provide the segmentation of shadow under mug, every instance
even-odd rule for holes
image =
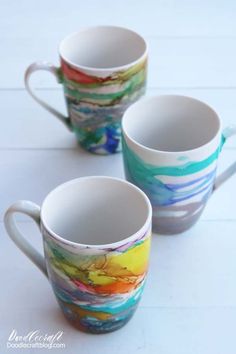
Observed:
[[[41,207],[29,201],[19,201],[13,204],[7,211],[4,218],[5,226],[10,237],[15,243],[39,268],[49,279],[58,302],[66,318],[77,328],[83,331],[94,333],[104,333],[113,331],[120,328],[127,323],[134,313],[136,309],[142,294],[147,274],[151,233],[152,208],[149,200],[145,194],[135,186],[123,180],[107,177],[85,177],[70,181],[61,185],[48,194]],[[43,238],[44,256],[40,255],[23,237],[17,227],[14,218],[14,213],[22,213],[31,217],[39,225]]]
[[[125,112],[122,122],[123,144],[123,158],[126,178],[144,191],[150,199],[153,209],[153,231],[162,234],[174,234],[182,232],[190,228],[199,218],[211,193],[236,172],[236,163],[232,164],[228,169],[216,178],[217,161],[225,140],[236,133],[236,127],[227,127],[221,134],[221,124],[220,119],[216,112],[206,104],[193,98],[174,95],[164,95],[143,99],[136,103]]]
[[[59,51],[61,66],[57,67],[47,62],[37,62],[30,65],[25,74],[25,86],[29,94],[42,106],[64,123],[68,129],[75,132],[78,141],[83,148],[93,153],[102,154],[109,154],[121,151],[120,126],[120,121],[124,112],[128,106],[137,100],[145,93],[147,68],[147,45],[144,39],[138,34],[128,29],[112,26],[98,26],[82,30],[65,38],[59,45]],[[56,77],[57,81],[63,85],[68,114],[68,118],[36,96],[29,84],[29,80],[32,73],[39,70],[45,70],[50,72]]]

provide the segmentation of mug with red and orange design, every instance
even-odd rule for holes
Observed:
[[[47,62],[37,62],[30,65],[25,74],[25,86],[30,95],[40,104],[65,124],[69,130],[74,131],[81,146],[92,153],[101,154],[109,154],[121,151],[121,134],[120,121],[125,110],[145,93],[147,70],[147,45],[144,39],[138,34],[131,30],[113,26],[98,26],[82,30],[68,36],[60,43],[59,51],[61,66],[57,67]],[[29,84],[30,75],[37,70],[45,70],[54,74],[58,82],[63,84],[65,97],[68,113],[68,118],[50,106],[35,95]]]

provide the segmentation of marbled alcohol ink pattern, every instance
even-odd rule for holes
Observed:
[[[113,331],[122,327],[132,316],[135,311],[143,291],[147,272],[150,243],[150,230],[136,239],[136,240],[116,248],[106,249],[95,249],[88,247],[81,248],[69,246],[64,243],[60,243],[51,237],[49,233],[44,228],[44,245],[48,274],[58,301],[66,318],[76,327],[81,330],[96,333],[104,333]]]
[[[123,71],[114,72],[105,77],[92,76],[85,73],[74,68],[62,60],[61,65],[60,77],[63,84],[65,93],[67,106],[72,126],[82,147],[91,152],[99,154],[108,154],[117,152],[121,150],[121,133],[120,122],[123,114],[130,104],[136,101],[145,93],[147,65],[147,59],[144,60]]]
[[[172,234],[182,232],[192,226],[198,220],[211,193],[213,188],[216,172],[216,165],[217,159],[226,138],[222,137],[222,141],[218,148],[209,156],[203,160],[199,161],[189,161],[188,157],[179,156],[176,162],[176,166],[156,166],[147,163],[143,160],[129,147],[123,138],[123,155],[126,179],[136,185],[146,193],[150,200],[153,208],[153,230],[159,233],[168,234]]]

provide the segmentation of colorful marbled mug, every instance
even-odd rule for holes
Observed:
[[[99,26],[86,29],[68,36],[60,43],[59,52],[61,64],[60,68],[45,62],[34,63],[29,66],[25,74],[25,85],[28,92],[36,101],[62,121],[70,130],[74,131],[81,146],[92,153],[103,154],[111,154],[121,150],[120,127],[120,121],[124,112],[128,106],[140,98],[145,92],[147,68],[147,45],[144,39],[138,34],[128,29],[111,26]],[[45,70],[54,74],[59,82],[63,84],[65,97],[68,113],[68,118],[38,98],[29,86],[29,79],[32,73],[38,70]]]
[[[173,234],[183,232],[192,226],[198,219],[201,214],[212,191],[230,177],[236,171],[235,163],[221,175],[215,179],[218,156],[227,137],[236,133],[236,128],[227,128],[221,134],[221,123],[219,117],[213,109],[204,103],[190,97],[167,95],[143,99],[132,106],[125,112],[122,122],[123,144],[123,156],[126,178],[144,191],[150,199],[153,207],[153,232],[165,234]]]
[[[152,208],[149,200],[145,194],[135,186],[123,180],[107,177],[86,177],[73,180],[61,185],[48,194],[41,207],[29,201],[18,201],[9,208],[5,215],[5,225],[9,235],[15,243],[40,269],[49,279],[58,302],[65,316],[74,326],[83,331],[95,333],[106,333],[120,328],[127,323],[134,313],[136,309],[142,294],[147,274],[151,233]],[[33,218],[39,226],[43,237],[44,251],[44,257],[39,254],[22,236],[15,223],[14,216],[18,211]]]

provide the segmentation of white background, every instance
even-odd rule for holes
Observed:
[[[40,204],[48,192],[60,183],[76,177],[96,174],[123,177],[122,158],[120,154],[107,157],[93,156],[77,147],[75,137],[65,129],[63,125],[34,102],[24,89],[23,74],[27,65],[36,60],[47,60],[58,64],[57,45],[64,36],[85,26],[100,24],[113,24],[129,27],[139,32],[148,40],[150,47],[148,94],[173,93],[190,95],[205,101],[214,107],[220,115],[224,125],[233,124],[236,119],[236,2],[228,0],[164,0],[83,0],[50,1],[10,0],[0,0],[0,98],[1,118],[0,141],[0,227],[1,231],[0,252],[1,291],[0,300],[0,353],[14,352],[6,349],[6,340],[14,327],[21,336],[38,328],[43,333],[54,333],[58,330],[64,330],[65,350],[51,350],[50,353],[83,354],[153,353],[166,354],[236,354],[236,212],[235,204],[236,192],[236,177],[232,177],[210,200],[201,219],[193,229],[179,236],[153,236],[150,272],[145,292],[136,315],[126,327],[114,333],[99,336],[80,333],[67,324],[60,312],[49,284],[44,277],[16,247],[8,238],[2,223],[4,210],[17,199],[29,199]],[[65,111],[61,88],[49,74],[39,73],[32,80],[39,94],[57,107]],[[35,225],[28,219],[19,215],[20,227],[36,247],[41,249],[41,238]],[[225,146],[219,161],[219,172],[236,159],[236,138],[232,138]],[[26,350],[25,353],[47,353],[39,350]]]

